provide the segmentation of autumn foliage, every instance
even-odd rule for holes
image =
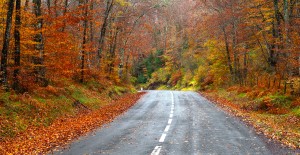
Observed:
[[[0,5],[0,43],[1,54],[0,77],[1,91],[0,110],[5,111],[5,115],[0,114],[0,120],[9,120],[7,116],[11,115],[11,109],[19,109],[25,117],[33,110],[37,116],[28,116],[28,118],[35,118],[39,115],[48,115],[52,111],[46,108],[49,100],[59,98],[59,107],[65,107],[64,101],[77,100],[81,99],[80,103],[89,107],[98,107],[94,103],[100,99],[89,98],[95,93],[102,93],[108,91],[107,96],[113,97],[123,91],[119,86],[135,85],[151,89],[158,89],[217,90],[232,89],[252,99],[260,100],[258,105],[256,101],[248,105],[243,105],[244,110],[259,110],[277,115],[282,115],[292,113],[298,117],[299,110],[300,80],[300,54],[299,50],[300,38],[300,1],[294,0],[188,0],[184,2],[173,0],[149,0],[145,1],[133,0],[1,0]],[[16,125],[20,130],[26,127],[26,120],[15,117],[10,118],[20,122],[11,125],[13,129]],[[92,95],[87,91],[78,91],[74,88],[68,89],[70,83],[77,83],[79,87],[87,87],[92,90]],[[50,97],[42,93],[46,90],[56,95]],[[21,108],[25,103],[31,103],[26,108]],[[85,86],[92,82],[94,86]],[[40,122],[38,118],[32,122]],[[294,106],[290,105],[290,98]],[[68,90],[66,95],[64,89]],[[33,96],[28,98],[24,96]]]

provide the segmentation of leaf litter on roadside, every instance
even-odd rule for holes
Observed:
[[[46,127],[32,127],[28,128],[25,132],[19,134],[14,138],[10,138],[0,141],[0,154],[44,154],[58,147],[67,145],[71,141],[89,132],[94,130],[99,127],[112,121],[118,116],[127,110],[136,103],[136,101],[145,93],[140,93],[136,94],[128,94],[124,95],[117,100],[113,101],[111,104],[104,106],[97,110],[93,111],[80,111],[78,115],[74,116],[68,116],[59,119],[53,122],[50,126]]]
[[[298,126],[299,122],[299,118],[292,117],[288,119],[278,120],[278,118],[273,118],[272,116],[260,114],[259,112],[246,110],[241,107],[237,104],[224,98],[217,95],[217,94],[205,92],[201,92],[200,94],[219,106],[223,109],[228,112],[228,114],[239,117],[246,123],[254,127],[257,133],[261,133],[265,135],[265,136],[269,138],[280,142],[283,144],[292,148],[300,148],[300,133],[294,129],[291,128],[291,125],[296,126]]]

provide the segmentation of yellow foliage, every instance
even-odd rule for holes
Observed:
[[[119,5],[124,7],[125,6],[131,6],[131,3],[125,0],[116,0],[116,3],[119,4]]]

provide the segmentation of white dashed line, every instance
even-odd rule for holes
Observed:
[[[163,146],[156,146],[152,152],[151,155],[159,155],[160,151],[162,147]]]
[[[166,134],[164,133],[163,133],[159,141],[160,142],[164,142],[165,138],[166,138]]]
[[[171,125],[173,118],[172,120],[174,113],[174,95],[172,91],[171,93],[171,97],[172,95],[171,100],[172,100],[171,107],[170,115],[169,117],[168,124],[165,129],[161,137],[160,136],[159,142],[162,143],[164,142]],[[162,148],[162,146],[156,146],[152,152],[151,155],[159,155],[160,152]]]
[[[170,128],[170,125],[167,125],[164,131],[164,132],[168,132]]]
[[[169,126],[172,122],[172,119],[169,119],[168,122]]]

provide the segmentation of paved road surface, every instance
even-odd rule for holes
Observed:
[[[212,154],[233,155],[237,154],[246,155],[250,155],[261,154],[265,155],[272,154],[295,154],[295,152],[290,152],[291,150],[280,148],[278,144],[268,144],[265,139],[258,135],[251,129],[235,118],[228,115],[195,92],[167,91],[149,91],[136,105],[123,115],[110,124],[87,136],[81,138],[71,144],[68,149],[62,150],[58,152],[54,152],[54,154],[70,154],[74,155],[93,154],[126,155],[183,155],[187,154],[192,155]]]

